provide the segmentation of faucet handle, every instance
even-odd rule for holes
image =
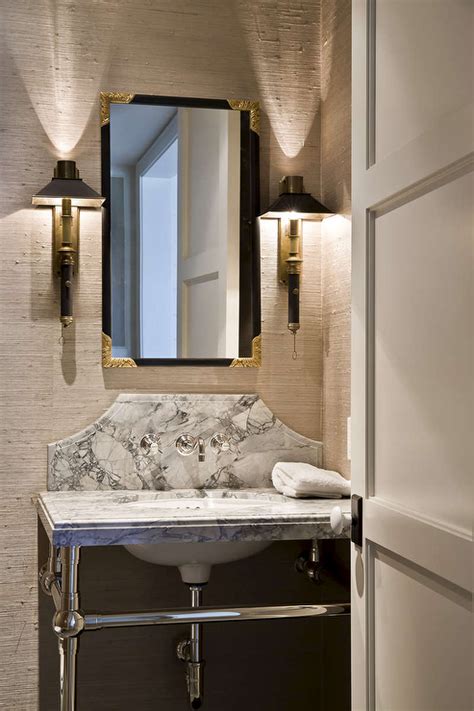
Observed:
[[[210,446],[212,450],[216,455],[222,452],[229,451],[230,447],[230,443],[227,435],[221,432],[218,432],[213,435],[210,441]]]
[[[198,443],[197,438],[192,435],[188,434],[181,434],[176,440],[175,445],[178,453],[184,456],[188,456],[193,453]]]
[[[149,433],[144,435],[140,441],[140,447],[145,454],[155,454],[160,452],[160,435],[155,433]]]

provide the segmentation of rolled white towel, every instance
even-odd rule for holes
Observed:
[[[307,463],[289,462],[277,462],[274,467],[272,473],[272,480],[275,487],[283,495],[295,498],[340,498],[344,496],[350,496],[351,483],[335,471],[321,469]]]

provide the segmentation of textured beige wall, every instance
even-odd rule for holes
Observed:
[[[322,310],[323,332],[323,421],[324,463],[327,468],[335,469],[350,479],[350,463],[347,459],[347,418],[350,414],[350,363],[351,341],[350,311],[351,301],[351,240],[350,219],[351,197],[351,0],[325,0],[322,5],[321,25],[322,41],[321,152],[322,201],[338,215],[322,221]]]
[[[308,190],[320,194],[319,155],[319,104],[320,84],[319,3],[312,0],[267,0],[263,2],[217,2],[213,0],[41,0],[18,2],[2,0],[1,122],[0,289],[1,467],[0,492],[0,708],[10,711],[35,711],[38,707],[38,628],[36,579],[37,561],[36,522],[29,496],[46,485],[46,443],[78,430],[93,420],[123,391],[258,392],[280,418],[307,436],[321,437],[322,383],[320,240],[316,229],[305,226],[305,271],[299,360],[291,360],[292,343],[286,328],[286,298],[275,282],[275,227],[266,222],[262,241],[263,367],[259,370],[175,368],[103,371],[100,364],[101,235],[100,213],[81,213],[81,271],[76,296],[76,324],[67,331],[64,344],[60,343],[57,284],[51,273],[51,213],[30,208],[31,195],[49,180],[57,157],[76,158],[83,177],[96,189],[100,184],[100,152],[97,95],[100,89],[224,98],[254,97],[262,100],[262,203],[275,196],[277,180],[284,171],[303,172]],[[134,570],[138,586],[149,578],[149,568],[135,568],[125,554],[118,554],[119,564]],[[108,576],[108,558],[104,556],[89,569],[102,579]],[[157,594],[159,582],[141,604],[171,604]],[[108,700],[109,708],[120,709],[120,696]],[[142,652],[149,636],[136,637]],[[121,636],[106,638],[110,650]],[[168,645],[162,652],[165,659],[172,653]],[[48,700],[41,706],[48,711],[54,706]],[[139,708],[156,708],[151,700]],[[340,50],[333,55],[334,73]],[[90,711],[103,707],[83,704]]]

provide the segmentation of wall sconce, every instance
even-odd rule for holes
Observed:
[[[45,206],[53,208],[53,272],[61,278],[61,297],[60,320],[65,328],[73,322],[73,298],[72,294],[73,276],[78,271],[79,247],[79,208],[99,208],[105,200],[100,195],[81,180],[74,160],[59,160],[54,171],[54,176],[50,182],[32,198],[32,204],[36,206]]]
[[[297,359],[296,342],[296,335],[300,327],[299,309],[300,293],[300,278],[303,261],[301,257],[302,227],[302,219],[321,221],[325,217],[332,215],[331,211],[304,190],[303,180],[302,176],[284,176],[280,182],[280,193],[277,199],[261,217],[278,219],[278,277],[280,282],[288,286],[288,328],[293,335],[294,341],[293,359]]]

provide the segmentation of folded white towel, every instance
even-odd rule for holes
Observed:
[[[344,496],[350,496],[351,483],[338,473],[333,471],[321,469],[307,463],[289,462],[277,462],[274,467],[272,473],[272,480],[275,487],[283,495],[295,498],[315,497],[328,498],[340,498]]]

